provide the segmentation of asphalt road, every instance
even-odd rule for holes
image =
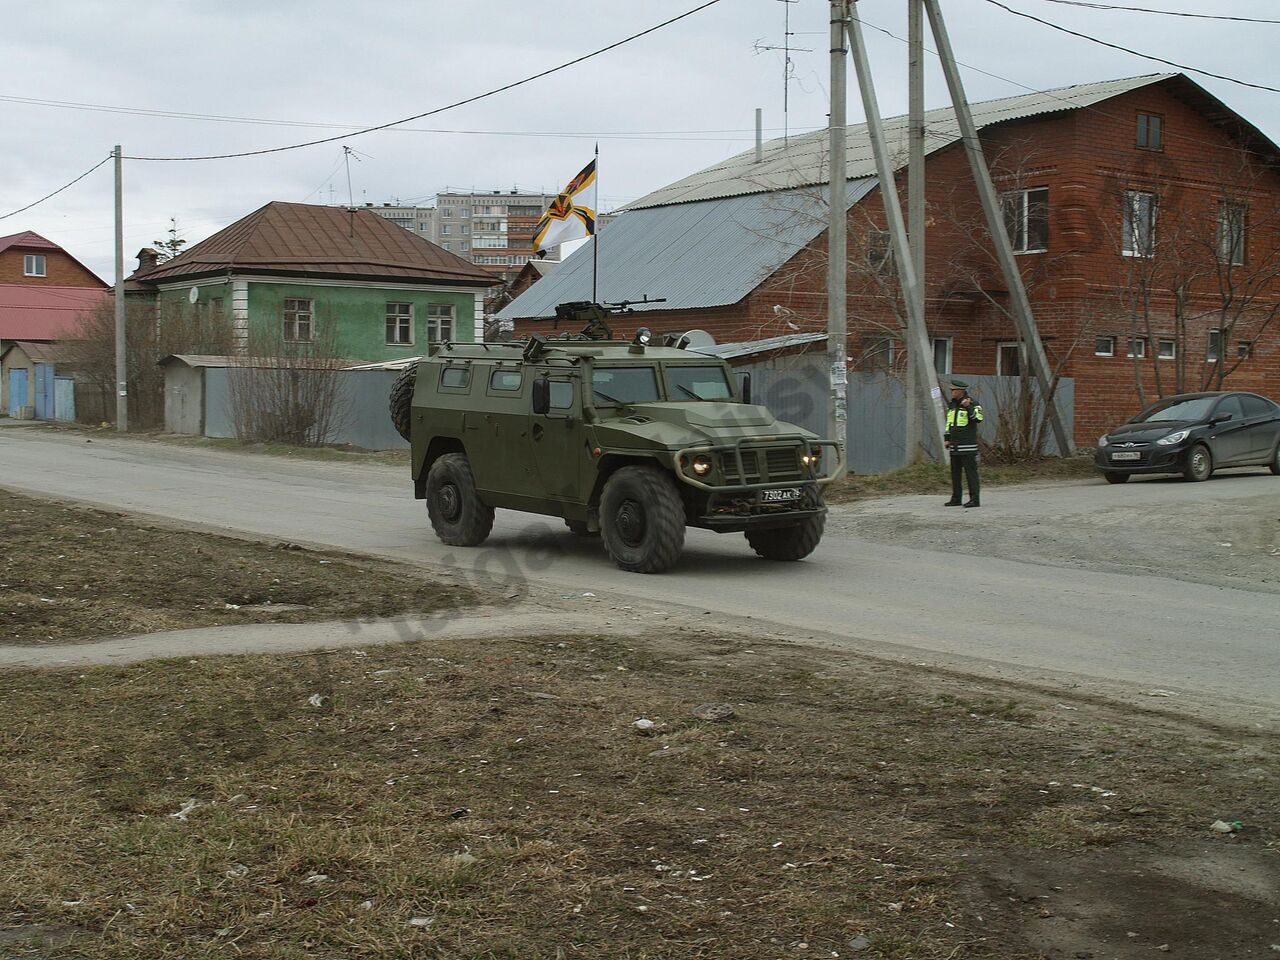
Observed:
[[[1280,598],[1275,593],[949,552],[943,527],[933,549],[886,544],[835,533],[805,563],[773,564],[756,559],[741,537],[690,530],[684,560],[664,576],[644,576],[619,572],[604,556],[599,541],[574,540],[553,520],[500,511],[491,541],[474,550],[446,547],[435,540],[403,470],[394,467],[305,461],[101,438],[89,443],[80,435],[11,427],[0,431],[0,487],[306,544],[319,544],[401,560],[450,566],[458,577],[525,583],[533,595],[560,599],[570,628],[573,609],[605,604],[674,631],[683,620],[724,623],[893,659],[1112,696],[1157,708],[1271,726],[1280,715]],[[996,525],[1021,509],[1053,513],[1053,498],[1041,490],[1005,490],[990,494],[982,511],[964,511],[964,523]],[[1114,489],[1102,484],[1070,489],[1069,497],[1163,498],[1169,485],[1132,484]],[[1236,493],[1228,482],[1175,488],[1176,509],[1186,510],[1198,498],[1256,497],[1260,488]],[[919,501],[919,511],[936,511],[935,498],[907,498]]]

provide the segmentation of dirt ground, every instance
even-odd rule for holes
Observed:
[[[253,622],[300,622],[440,611],[475,599],[468,590],[432,582],[425,574],[343,556],[153,527],[110,512],[59,505],[0,491],[0,643],[47,644],[190,627]]]

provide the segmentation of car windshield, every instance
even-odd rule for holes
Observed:
[[[718,365],[697,365],[669,364],[664,367],[670,394],[670,399],[677,400],[685,399],[715,401],[730,399],[732,395],[724,368]]]
[[[1140,414],[1131,422],[1197,421],[1205,418],[1217,397],[1210,396],[1174,400],[1159,404]]]
[[[596,367],[592,375],[592,389],[595,402],[618,404],[650,402],[660,399],[655,368],[651,366],[629,366],[625,367]]]

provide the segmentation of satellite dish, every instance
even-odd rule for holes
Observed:
[[[686,332],[677,339],[676,347],[696,351],[716,345],[716,340],[710,333],[701,329],[694,329]]]
[[[189,289],[188,297],[189,303],[193,304],[197,303],[199,296],[199,286],[194,286]]]

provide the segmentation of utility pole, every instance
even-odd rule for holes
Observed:
[[[828,408],[828,438],[844,449],[847,443],[847,301],[846,289],[847,253],[846,148],[847,49],[845,39],[849,22],[849,0],[830,0],[830,91],[829,140],[829,198],[827,286],[828,328],[827,352],[830,369],[830,392]]]
[[[859,85],[892,247],[894,261],[897,265],[903,299],[908,313],[908,333],[911,347],[920,359],[932,355],[917,290],[917,279],[898,196],[894,172],[890,165],[876,95],[860,21],[852,16],[846,25]],[[932,364],[919,363],[917,367],[918,381],[930,385],[930,405],[935,437],[942,462],[950,460],[944,448],[945,421],[940,401],[941,393]]]
[[[1022,339],[1044,403],[1060,456],[1069,456],[1072,449],[1071,439],[1066,432],[1058,407],[1051,396],[1052,375],[1017,262],[1003,220],[1001,209],[965,95],[938,0],[923,0],[925,5],[975,183],[987,222],[989,232],[1008,288],[1014,322]]]
[[[924,122],[923,11],[922,0],[908,0],[909,10],[908,40],[909,62],[909,151],[908,174],[908,236],[916,282],[914,287],[916,307],[908,316],[924,316],[925,267]],[[921,357],[915,347],[917,338],[910,332],[907,341],[905,453],[908,466],[920,460],[920,411],[918,403],[921,364],[931,362],[931,357]]]
[[[122,148],[117,144],[114,148],[114,204],[115,238],[115,350],[117,395],[116,402],[117,431],[124,432],[128,430],[127,347],[124,290],[123,213],[122,194]]]

